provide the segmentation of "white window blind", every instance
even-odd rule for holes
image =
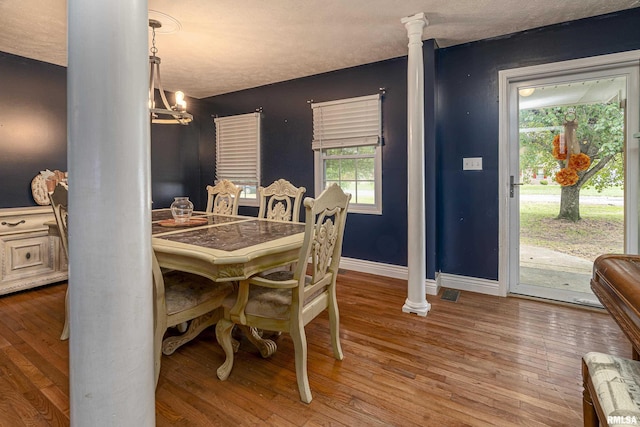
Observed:
[[[367,145],[380,144],[382,140],[381,111],[381,98],[380,94],[311,104],[313,112],[313,133],[312,150],[319,150],[331,148],[349,147]]]
[[[216,180],[227,179],[238,185],[258,186],[260,174],[260,112],[246,114],[215,118],[216,132]]]

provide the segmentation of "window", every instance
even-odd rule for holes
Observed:
[[[331,183],[337,183],[344,191],[352,194],[349,212],[382,214],[381,196],[382,170],[381,95],[373,95],[312,104],[313,116],[313,138],[312,147],[315,153],[315,185],[317,195]]]
[[[260,122],[261,114],[257,112],[247,114],[216,118],[214,120],[216,128],[216,180],[226,179],[243,188],[239,201],[241,205],[250,206],[257,206],[259,202],[257,195],[257,189],[260,184]]]

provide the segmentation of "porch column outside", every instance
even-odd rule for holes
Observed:
[[[424,108],[424,69],[422,49],[422,36],[424,27],[429,24],[423,12],[412,16],[400,19],[407,30],[409,40],[408,47],[408,91],[408,120],[407,124],[408,136],[408,216],[407,220],[408,230],[408,296],[402,308],[403,312],[425,316],[431,307],[426,298],[426,236],[425,213]]]
[[[68,138],[69,206],[70,392],[70,426],[155,426],[155,418],[150,213],[150,129],[148,103],[148,8],[146,0],[68,0],[67,132]]]

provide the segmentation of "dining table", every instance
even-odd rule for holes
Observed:
[[[161,269],[178,270],[200,275],[216,282],[245,280],[261,272],[297,261],[304,237],[304,223],[279,221],[239,215],[222,215],[198,211],[193,212],[188,222],[179,224],[174,220],[170,208],[151,210],[151,223],[152,246]],[[263,340],[254,329],[247,329],[248,338],[258,347],[261,353],[266,357],[277,350],[270,340]],[[163,353],[170,354],[182,341],[178,335],[174,340],[169,340],[163,344]],[[59,238],[59,231],[55,221],[48,221],[49,235],[53,238]],[[193,321],[206,322],[205,317]]]
[[[179,223],[174,220],[170,209],[152,210],[152,246],[159,264],[163,268],[183,271],[204,276],[216,282],[245,280],[258,273],[297,261],[304,237],[305,223],[279,221],[236,215],[221,215],[198,211],[193,213],[187,223]],[[268,357],[276,351],[277,347],[273,340],[264,339],[256,329],[240,326],[246,336],[259,350],[263,357]],[[163,353],[170,354],[185,340],[179,336],[165,339],[163,343]],[[214,314],[208,313],[192,321],[209,325],[209,318]]]
[[[152,210],[152,246],[156,254],[160,267],[198,274],[217,282],[243,280],[263,271],[297,261],[304,236],[304,223],[278,221],[238,215],[234,216],[213,214],[201,211],[194,211],[188,223],[177,223],[173,220],[170,208]],[[46,221],[49,237],[59,238],[59,231],[55,220]]]
[[[237,281],[247,279],[254,275],[272,268],[288,264],[297,261],[304,236],[304,223],[277,221],[247,216],[219,215],[195,210],[187,224],[173,222],[170,209],[158,209],[152,211],[152,245],[159,263],[162,268],[184,271],[204,276],[214,281]]]

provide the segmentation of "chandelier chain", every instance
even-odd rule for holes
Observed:
[[[155,56],[158,50],[155,45],[155,38],[156,34],[155,32],[155,28],[152,27],[152,46],[150,50],[150,51],[154,57]]]

